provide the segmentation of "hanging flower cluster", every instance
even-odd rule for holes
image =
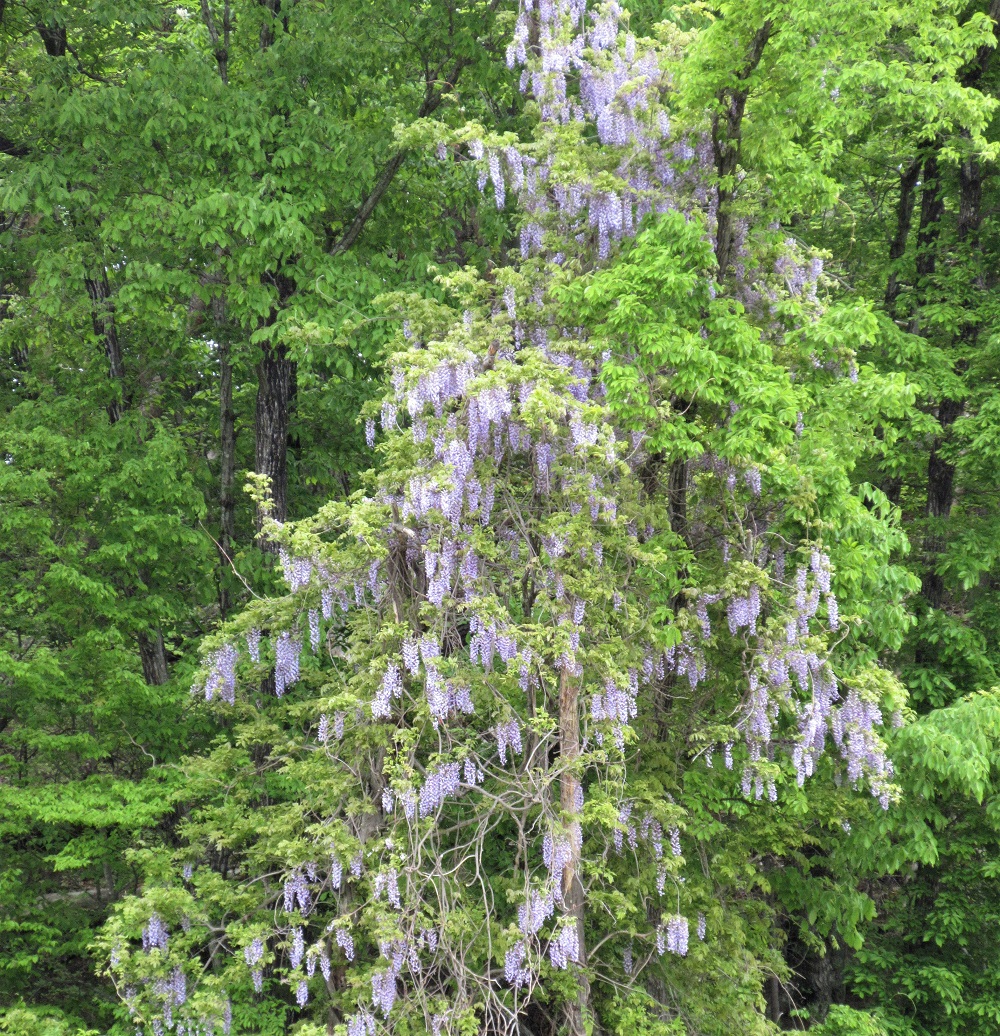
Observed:
[[[540,144],[530,150],[505,141],[487,142],[474,136],[466,143],[467,155],[479,165],[478,186],[483,191],[491,183],[497,208],[505,207],[508,187],[515,193],[523,215],[520,245],[524,258],[543,251],[547,232],[559,263],[568,244],[592,240],[597,261],[608,259],[612,242],[633,236],[644,216],[699,204],[705,208],[711,224],[715,204],[708,187],[713,158],[711,143],[706,136],[671,141],[669,113],[663,102],[669,84],[655,47],[648,41],[642,44],[630,33],[620,33],[621,8],[612,0],[591,15],[584,3],[525,0],[506,56],[510,67],[524,65],[519,87],[538,104]],[[557,127],[593,125],[606,154],[616,157],[617,165],[584,173],[560,162]],[[533,23],[538,27],[537,58],[528,45]],[[437,153],[443,159],[448,153],[443,143]]]

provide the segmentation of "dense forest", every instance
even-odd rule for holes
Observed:
[[[725,1036],[808,1029],[820,1036],[993,1036],[1000,1020],[1000,0],[589,0],[0,0],[0,924],[0,1032],[21,1036],[230,1036]]]

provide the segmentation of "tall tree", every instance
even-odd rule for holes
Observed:
[[[491,224],[469,239],[468,178],[401,160],[392,126],[419,115],[423,102],[449,107],[452,71],[485,60],[493,16],[488,4],[453,12],[445,5],[384,5],[370,18],[349,4],[268,6],[247,4],[7,5],[0,16],[4,60],[0,131],[4,372],[2,416],[5,580],[10,588],[3,618],[5,822],[11,835],[3,861],[3,916],[12,934],[3,997],[55,1002],[93,1022],[106,1018],[110,986],[95,983],[86,944],[111,902],[138,879],[124,855],[141,829],[169,842],[174,827],[169,776],[148,770],[195,749],[211,731],[188,707],[191,649],[222,614],[273,577],[255,544],[254,516],[238,490],[241,472],[264,467],[293,511],[328,493],[348,494],[367,450],[353,414],[369,393],[380,346],[390,332],[372,314],[370,298],[398,283],[428,286],[427,263],[475,258]],[[502,99],[506,73],[480,77]],[[74,905],[53,919],[52,902]],[[268,391],[277,370],[279,396]]]
[[[866,307],[821,302],[818,260],[769,230],[768,210],[734,248],[744,272],[719,279],[710,188],[718,182],[711,149],[696,129],[670,136],[656,44],[621,34],[615,10],[583,23],[566,6],[519,19],[508,57],[526,63],[539,121],[531,142],[469,126],[455,135],[422,125],[402,139],[471,158],[499,207],[516,191],[522,208],[520,261],[483,279],[471,271],[449,278],[449,304],[396,294],[386,302],[407,318],[385,397],[366,411],[372,442],[378,414],[386,437],[366,492],[299,522],[265,526],[281,548],[289,594],[256,603],[209,643],[202,689],[239,723],[212,753],[186,764],[197,799],[179,848],[148,855],[146,895],[121,904],[106,940],[131,1015],[145,1023],[282,1026],[290,1016],[360,1032],[422,1021],[430,1032],[481,1024],[489,1031],[585,1031],[631,1013],[645,1028],[683,1019],[699,1032],[760,1025],[762,980],[788,976],[774,937],[780,909],[803,929],[840,930],[856,943],[866,906],[848,858],[831,878],[814,873],[812,851],[837,852],[826,828],[888,807],[895,794],[877,725],[904,704],[902,690],[855,631],[866,618],[880,624],[880,646],[898,646],[906,626],[898,595],[914,585],[889,557],[904,545],[884,496],[850,482],[884,420],[906,412],[913,395],[898,378],[849,378],[854,349],[874,339],[877,323]],[[684,488],[687,542],[671,526],[676,461],[692,461]],[[562,73],[583,32],[590,47],[572,102]],[[718,997],[681,996],[706,975]],[[649,980],[630,996],[620,992],[638,968]],[[272,667],[277,702],[256,693]],[[769,863],[758,880],[754,848],[765,843]],[[644,214],[652,226],[627,246]],[[844,788],[826,781],[843,764]]]

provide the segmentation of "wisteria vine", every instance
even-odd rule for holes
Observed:
[[[385,398],[366,417],[366,437],[383,457],[369,496],[288,528],[269,522],[289,592],[278,612],[254,606],[208,655],[198,694],[236,707],[244,684],[257,694],[267,673],[278,699],[332,666],[341,689],[317,694],[311,749],[332,774],[349,775],[355,791],[341,809],[314,819],[303,834],[310,853],[280,861],[268,904],[277,920],[265,928],[240,919],[214,941],[239,962],[256,993],[271,976],[285,982],[298,1008],[305,1008],[320,977],[329,989],[347,966],[364,966],[365,985],[336,989],[349,1036],[370,1036],[405,1011],[420,1013],[435,1036],[479,1012],[492,1031],[515,1033],[519,1014],[548,973],[572,972],[581,992],[565,1006],[576,1035],[594,965],[588,956],[588,898],[606,879],[597,859],[648,877],[649,924],[610,937],[616,974],[635,976],[637,945],[654,957],[688,955],[692,924],[683,911],[683,810],[669,801],[635,803],[624,778],[644,704],[683,680],[692,691],[707,680],[718,644],[741,643],[747,660],[731,737],[705,751],[706,766],[720,749],[725,769],[734,769],[737,738],[743,795],[777,799],[775,748],[787,747],[799,784],[815,773],[831,739],[854,786],[865,782],[886,807],[892,794],[878,704],[838,681],[829,645],[841,627],[830,558],[816,546],[786,584],[785,553],[758,553],[720,587],[690,593],[669,625],[656,618],[656,566],[674,542],[668,508],[640,479],[641,442],[618,431],[602,374],[610,358],[580,328],[566,327],[548,292],[572,249],[599,266],[647,215],[680,209],[713,224],[712,153],[706,136],[672,138],[665,78],[656,49],[625,31],[615,2],[589,14],[582,0],[525,0],[507,56],[539,111],[541,148],[479,139],[439,144],[439,158],[461,145],[501,208],[514,193],[521,212],[522,268],[499,273],[485,302],[457,278],[451,287],[469,297],[460,320],[442,308],[409,318]],[[192,1002],[201,966],[175,956],[166,922],[153,911],[144,922],[140,948],[118,947],[112,963],[130,1007],[157,1035],[229,1033],[232,1008],[217,982]],[[706,457],[703,468],[716,496],[755,507],[766,489],[760,469]],[[574,173],[554,140],[569,126],[594,127],[604,166]],[[791,247],[775,268],[790,293],[814,297],[821,267],[793,263]],[[502,889],[483,870],[483,842],[496,833],[517,847]],[[772,304],[758,277],[741,286],[747,306]],[[480,921],[474,937],[453,919],[462,906]],[[711,937],[706,913],[696,911],[696,939]],[[198,934],[185,914],[185,946]],[[609,825],[600,807],[610,802],[616,819]]]

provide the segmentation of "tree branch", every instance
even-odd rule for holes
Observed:
[[[29,147],[19,144],[0,134],[0,154],[3,154],[14,157],[24,157],[29,154]]]
[[[1000,20],[1000,0],[992,0],[987,14],[994,24],[994,44],[985,44],[978,49],[976,56],[971,65],[961,77],[962,84],[967,87],[978,87],[992,56],[996,51],[996,27]]]
[[[344,253],[354,244],[374,210],[393,180],[408,154],[408,150],[400,150],[395,153],[383,169],[371,190],[342,236],[331,248],[330,254],[336,256]],[[456,62],[440,89],[435,89],[432,82],[428,81],[423,102],[415,118],[424,118],[437,109],[446,93],[453,89],[463,69],[472,61],[468,58],[460,58]]]
[[[229,14],[229,4],[227,0],[224,7],[223,22],[223,38],[220,38],[219,32],[215,22],[215,17],[208,0],[201,0],[200,6],[203,21],[207,29],[221,80],[224,84],[228,83]]]
[[[720,276],[724,275],[730,263],[733,246],[733,228],[730,207],[736,192],[734,179],[739,162],[742,136],[742,123],[750,90],[748,81],[759,65],[774,28],[769,18],[757,31],[752,39],[744,66],[735,76],[740,86],[724,88],[718,95],[720,110],[712,118],[712,137],[714,154],[719,181],[716,244],[716,254]]]

